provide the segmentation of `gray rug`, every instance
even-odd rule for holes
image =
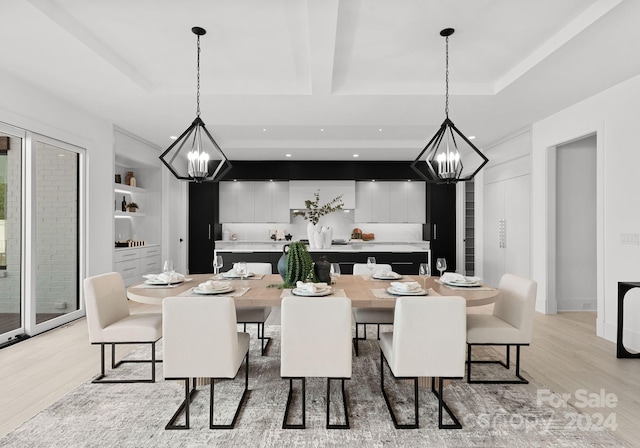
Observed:
[[[194,447],[213,446],[236,447],[332,446],[403,447],[431,446],[446,447],[519,447],[542,446],[583,447],[627,447],[609,432],[591,424],[576,425],[578,410],[572,407],[551,407],[548,402],[537,404],[537,391],[545,388],[524,372],[531,385],[470,385],[458,380],[445,388],[445,398],[463,424],[462,430],[439,430],[437,424],[437,399],[427,388],[420,391],[420,428],[413,430],[395,430],[380,391],[380,362],[378,345],[374,339],[362,342],[360,357],[354,357],[352,379],[346,383],[351,430],[325,430],[325,395],[326,379],[307,379],[307,430],[281,430],[289,382],[279,377],[279,327],[268,327],[267,334],[273,336],[267,355],[261,358],[257,341],[253,340],[250,355],[250,392],[234,430],[208,430],[209,386],[201,386],[191,406],[191,430],[167,431],[163,428],[183,399],[183,383],[162,380],[162,365],[156,367],[160,378],[155,384],[133,384],[111,385],[84,384],[0,440],[1,447]],[[224,423],[230,420],[242,387],[243,375],[234,380],[216,383],[216,423]],[[412,387],[401,383],[389,389],[401,422],[413,413]],[[338,381],[332,390],[332,418],[343,420]],[[117,370],[124,375],[149,375],[149,365],[128,364]],[[478,376],[487,375],[486,371],[501,372],[496,365],[489,365],[478,368]],[[140,348],[131,356],[144,358],[149,354]],[[294,413],[291,422],[300,416]],[[297,394],[294,406],[300,402]]]

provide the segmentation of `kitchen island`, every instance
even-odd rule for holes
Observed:
[[[419,264],[431,261],[429,241],[399,242],[369,242],[349,242],[345,244],[334,244],[328,249],[308,249],[314,261],[318,260],[322,257],[326,257],[327,261],[340,264],[341,272],[345,274],[351,274],[355,263],[366,263],[367,257],[374,256],[378,264],[390,264],[395,272],[402,274],[417,274]],[[283,253],[283,248],[287,241],[216,241],[215,255],[223,255],[224,265],[223,270],[230,269],[234,263],[239,261],[252,262],[268,262],[272,264],[273,272],[277,274],[277,263]]]

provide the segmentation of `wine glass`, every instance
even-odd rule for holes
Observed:
[[[218,255],[214,257],[214,274],[219,274],[219,270],[223,267],[223,257],[219,255]]]
[[[372,275],[376,265],[376,261],[375,257],[368,257],[367,260],[367,267],[370,271],[370,275]]]
[[[163,265],[163,273],[168,274],[174,273],[174,264],[172,260],[166,260]]]
[[[438,257],[436,266],[438,270],[439,272],[440,270],[440,277],[442,277],[443,273],[447,268],[446,258],[439,258]]]
[[[423,289],[426,289],[426,279],[430,277],[431,276],[431,272],[430,265],[427,263],[420,263],[419,268],[419,275],[423,280]]]
[[[339,278],[341,274],[340,267],[339,263],[331,263],[330,271],[330,275],[332,279],[332,283],[336,284],[338,279]]]
[[[237,262],[235,270],[237,275],[242,279],[244,279],[247,274],[247,263],[245,262]]]

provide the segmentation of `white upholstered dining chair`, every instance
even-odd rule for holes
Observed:
[[[100,345],[101,349],[101,373],[92,380],[93,383],[122,383],[155,382],[155,364],[163,360],[156,360],[155,349],[155,344],[162,336],[162,313],[151,313],[131,314],[124,284],[121,275],[115,271],[90,277],[84,279],[83,283],[86,308],[86,313],[90,343]],[[151,379],[116,379],[106,378],[105,369],[105,345],[111,345],[111,368],[115,369],[124,363],[151,363]],[[115,348],[116,344],[151,344],[151,360],[121,360],[116,363],[115,358]]]
[[[243,325],[244,332],[246,329],[246,324],[257,324],[257,337],[261,343],[261,354],[263,356],[272,338],[264,336],[265,326],[264,328],[265,322],[271,313],[272,309],[271,307],[243,307],[236,310],[238,323]],[[272,267],[271,263],[259,263],[246,263],[248,272],[251,272],[255,274],[263,274],[267,275],[272,273]],[[235,268],[235,263],[233,267]]]
[[[467,383],[501,384],[505,383],[518,384],[527,384],[528,382],[520,373],[520,347],[530,345],[532,338],[537,286],[535,281],[511,274],[505,274],[500,278],[498,298],[495,303],[492,315],[470,314],[467,319]],[[511,380],[472,380],[471,364],[486,363],[497,363],[508,369],[510,368],[510,349],[512,345],[516,347],[516,358],[515,375],[517,379]],[[491,346],[506,346],[506,362],[490,360],[472,360],[472,347],[480,345]]]
[[[196,378],[210,378],[209,428],[214,429],[230,429],[234,427],[248,391],[249,351],[250,334],[238,331],[233,297],[218,297],[213,300],[209,297],[170,297],[163,300],[164,327],[163,350],[165,380],[185,380],[185,398],[164,429],[186,429],[190,428],[189,409],[191,400],[196,391]],[[244,359],[245,367],[244,389],[232,420],[230,424],[214,424],[214,399],[215,381],[222,379],[234,379],[237,375]],[[175,422],[184,410],[185,424],[180,426]],[[194,380],[191,392],[189,387],[190,378]]]
[[[355,324],[355,331],[354,346],[356,356],[359,356],[359,340],[366,340],[367,336],[367,324],[375,324],[377,327],[377,338],[380,339],[380,324],[393,324],[394,320],[394,312],[393,308],[372,308],[353,308],[353,312]],[[356,263],[353,267],[353,275],[370,275],[371,271],[366,264],[360,264]],[[377,264],[375,270],[383,270],[392,271],[391,265],[387,264]],[[364,333],[363,337],[359,337],[359,329],[361,324],[364,329]]]
[[[464,298],[455,296],[439,296],[437,297],[399,297],[396,301],[394,331],[382,333],[379,343],[381,352],[381,390],[396,429],[410,429],[419,427],[419,410],[418,377],[431,377],[431,390],[438,399],[438,428],[451,429],[461,429],[461,424],[444,400],[443,379],[463,379],[465,371],[466,302]],[[391,405],[384,383],[384,370],[385,360],[394,378],[413,380],[414,392],[414,423],[399,424]],[[443,424],[443,409],[446,410],[453,423]],[[435,377],[438,377],[438,389],[435,388]]]
[[[289,380],[289,389],[282,429],[302,429],[306,427],[305,377],[327,377],[326,416],[326,429],[342,429],[349,428],[349,422],[344,383],[345,379],[350,379],[352,370],[351,327],[351,300],[345,297],[286,297],[282,300],[281,311],[281,377]],[[331,424],[330,419],[330,391],[332,378],[341,380],[341,386],[345,424]],[[292,400],[294,379],[300,379],[302,383],[302,424],[288,424],[290,405]]]

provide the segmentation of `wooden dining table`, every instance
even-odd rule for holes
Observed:
[[[282,278],[276,274],[257,276],[241,279],[222,279],[211,274],[195,274],[186,276],[187,280],[180,284],[168,286],[156,286],[140,283],[130,286],[127,290],[127,295],[130,300],[146,304],[161,305],[164,298],[183,295],[191,295],[192,289],[208,280],[213,279],[229,281],[235,291],[219,296],[230,295],[234,298],[236,307],[267,306],[279,306],[283,297],[291,294],[291,290],[281,289],[277,286],[283,283]],[[396,298],[384,293],[392,281],[416,281],[423,285],[422,279],[416,276],[410,276],[404,275],[400,280],[379,280],[373,279],[369,276],[353,275],[341,275],[333,286],[334,294],[348,297],[352,302],[352,306],[358,308],[394,308]],[[429,294],[423,297],[436,296],[460,296],[466,299],[467,307],[481,306],[493,303],[497,298],[498,290],[494,288],[484,285],[478,288],[460,287],[450,287],[439,282],[439,277],[431,277],[426,279],[424,284]]]

